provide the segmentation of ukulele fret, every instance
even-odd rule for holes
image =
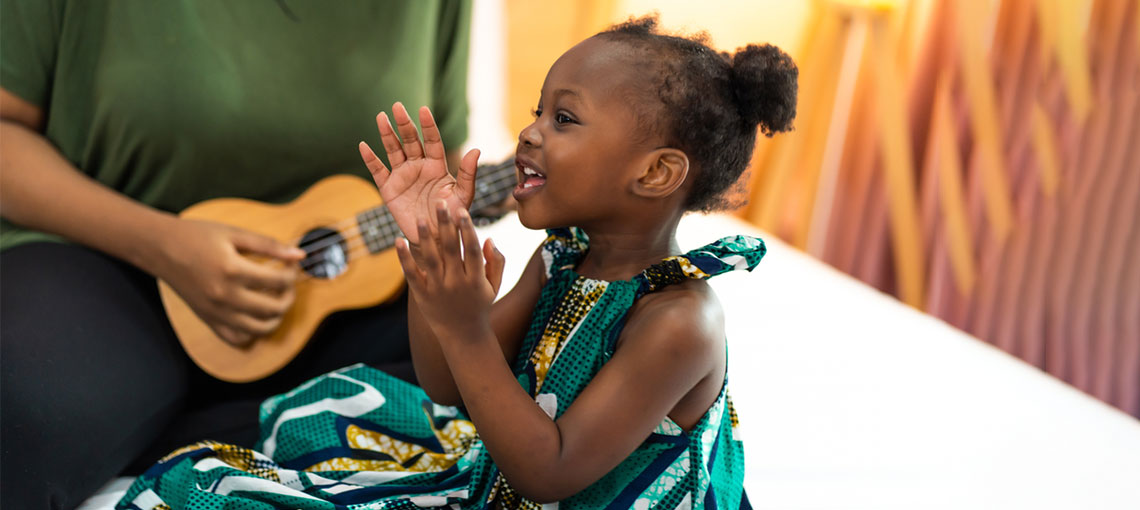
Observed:
[[[396,230],[392,216],[384,205],[361,212],[357,216],[358,226],[370,254],[376,254],[394,245]]]

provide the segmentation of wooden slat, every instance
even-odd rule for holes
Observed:
[[[1140,142],[1140,107],[1135,94],[1125,94],[1120,106],[1125,114],[1120,125],[1121,143],[1113,148],[1119,153],[1112,164],[1114,175],[1106,179],[1110,190],[1108,203],[1100,204],[1104,209],[1105,219],[1102,241],[1103,253],[1095,270],[1097,281],[1094,297],[1096,303],[1092,320],[1092,394],[1123,408],[1127,402],[1129,392],[1123,391],[1117,381],[1128,378],[1129,362],[1116,362],[1131,349],[1140,357],[1140,352],[1128,344],[1140,344],[1140,336],[1128,337],[1117,322],[1117,315],[1130,316],[1133,322],[1140,322],[1137,308],[1130,312],[1118,306],[1125,298],[1124,280],[1120,277],[1125,271],[1125,264],[1136,265],[1136,259],[1127,260],[1129,226],[1137,223],[1136,209],[1128,205],[1140,203],[1140,166],[1129,166],[1137,164]],[[1132,52],[1136,52],[1136,45],[1128,44]]]
[[[846,116],[838,94],[840,80],[835,76],[836,70],[842,69],[847,50],[856,49],[861,52],[861,48],[851,45],[853,38],[858,38],[861,32],[852,28],[861,14],[857,11],[845,9],[835,14],[841,18],[840,28],[832,35],[833,39],[825,47],[818,60],[813,61],[807,78],[819,86],[811,89],[813,97],[806,128],[798,133],[800,145],[797,152],[799,159],[794,165],[793,174],[796,180],[793,206],[789,212],[791,244],[801,249],[806,249],[821,168],[829,135],[832,130],[846,130]]]
[[[747,188],[750,198],[746,206],[737,211],[738,216],[765,229],[766,214],[776,215],[771,209],[779,209],[781,204],[764,205],[770,200],[779,200],[783,197],[775,188],[787,180],[787,175],[776,175],[776,168],[783,168],[781,161],[787,149],[780,149],[795,132],[771,138],[758,134],[751,170],[748,176]],[[801,69],[810,60],[819,43],[822,30],[829,12],[823,0],[810,0],[808,22],[802,33],[798,56],[794,54],[794,60]],[[801,114],[805,105],[802,89],[797,95],[797,118],[794,124],[798,128],[802,123]],[[799,83],[803,83],[802,74]]]
[[[1115,114],[1111,91],[1116,69],[1116,46],[1120,36],[1123,14],[1122,1],[1106,0],[1090,32],[1094,48],[1096,104],[1083,126],[1079,157],[1072,161],[1076,178],[1070,194],[1062,203],[1061,215],[1064,221],[1061,227],[1066,240],[1057,247],[1058,256],[1054,265],[1055,285],[1052,293],[1052,309],[1064,311],[1050,317],[1049,335],[1059,335],[1065,346],[1066,361],[1071,370],[1062,377],[1081,390],[1089,391],[1091,383],[1091,359],[1088,323],[1092,305],[1090,292],[1081,275],[1089,271],[1091,239],[1097,226],[1089,224],[1090,208],[1096,194],[1097,180],[1106,156],[1106,148],[1112,128]]]
[[[917,219],[914,178],[913,159],[906,124],[907,120],[904,101],[898,90],[897,71],[892,59],[877,59],[877,91],[883,119],[880,136],[885,174],[891,233],[899,294],[903,302],[921,309],[924,295],[924,259]],[[889,46],[886,19],[878,16],[872,23],[873,50],[879,55],[890,55],[894,51]]]
[[[835,82],[834,105],[823,145],[819,150],[821,155],[813,200],[810,207],[803,216],[797,234],[797,244],[814,256],[821,257],[825,254],[830,221],[839,169],[854,101],[855,86],[864,57],[864,50],[867,45],[868,22],[867,13],[855,11],[848,26],[844,52],[840,60],[839,73]]]
[[[848,141],[845,146],[842,192],[837,199],[836,209],[833,213],[829,261],[839,269],[858,276],[859,255],[865,253],[869,235],[867,226],[872,224],[869,205],[874,187],[878,151],[877,138],[879,120],[872,79],[865,79],[860,81],[856,91],[857,102],[851,124],[858,128],[848,130]],[[861,75],[870,76],[872,52],[865,52]]]
[[[1127,240],[1124,251],[1125,264],[1118,277],[1119,287],[1115,294],[1115,310],[1114,315],[1117,326],[1116,334],[1120,342],[1113,355],[1116,359],[1115,370],[1115,403],[1134,416],[1140,416],[1140,317],[1136,314],[1140,307],[1140,264],[1135,262],[1140,259],[1140,222],[1134,220],[1140,217],[1140,199],[1134,198],[1131,202],[1119,204],[1128,226],[1113,234]],[[1140,133],[1132,132],[1133,139],[1130,143],[1130,154],[1125,167],[1131,169],[1132,183],[1132,191],[1140,190],[1140,183],[1135,183],[1140,172],[1134,170],[1140,168]],[[1134,40],[1140,40],[1140,19],[1133,28]]]
[[[820,128],[805,119],[815,119],[820,101],[831,101],[823,93],[829,85],[831,77],[826,66],[833,61],[839,46],[839,36],[843,23],[829,3],[824,3],[817,12],[819,17],[805,42],[805,55],[799,65],[800,70],[796,130],[781,137],[773,142],[770,148],[771,154],[759,190],[760,198],[749,208],[747,219],[763,229],[781,233],[779,222],[784,212],[793,179],[801,161],[803,147],[811,131]]]
[[[1059,38],[1058,18],[1061,14],[1057,8],[1057,0],[1035,0],[1034,10],[1037,24],[1037,32],[1042,50],[1039,56],[1041,58],[1043,67],[1048,67],[1048,63],[1058,57],[1058,49],[1060,45]]]
[[[1004,33],[995,34],[990,66],[994,71],[1000,123],[1004,135],[1002,156],[1006,167],[1014,218],[1019,225],[1030,219],[1029,213],[1036,191],[1035,180],[1028,170],[1029,139],[1028,122],[1040,72],[1036,40],[1031,33],[1033,19],[1031,2],[1027,0],[1008,0],[1003,2],[998,27],[1004,27]],[[1025,259],[1028,255],[1028,233],[1018,229],[1013,231],[1004,244],[993,247],[997,263],[992,274],[985,276],[994,283],[974,295],[976,311],[971,332],[1013,355],[1019,349],[1015,333],[1018,328],[1016,303],[1021,299],[1020,292],[1026,271]]]
[[[1025,311],[1020,329],[1025,339],[1021,352],[1025,360],[1045,370],[1047,353],[1056,349],[1047,333],[1047,316],[1050,299],[1048,295],[1055,277],[1051,272],[1051,260],[1055,251],[1054,247],[1060,224],[1058,218],[1060,189],[1057,194],[1047,200],[1038,200],[1033,212],[1030,252],[1037,254],[1029,262],[1027,281],[1022,307]],[[1067,108],[1064,103],[1063,80],[1058,69],[1054,68],[1048,72],[1040,94],[1041,106],[1049,119],[1062,119]],[[1058,129],[1058,161],[1063,150],[1071,151],[1071,144],[1062,144]]]
[[[961,182],[962,168],[958,152],[959,148],[954,128],[951,122],[950,83],[948,75],[944,75],[938,84],[935,98],[932,133],[933,140],[929,145],[937,155],[932,161],[937,165],[937,175],[940,190],[939,199],[947,240],[949,258],[958,292],[968,296],[973,290],[977,278],[972,237],[966,219],[964,195]]]
[[[1087,311],[1081,314],[1077,327],[1087,331],[1089,362],[1089,392],[1103,400],[1111,401],[1112,378],[1116,376],[1113,365],[1113,350],[1116,339],[1115,332],[1103,314],[1104,308],[1111,308],[1112,299],[1109,295],[1119,273],[1122,261],[1116,260],[1121,249],[1114,233],[1121,228],[1113,226],[1113,209],[1119,209],[1134,194],[1132,189],[1125,189],[1124,182],[1129,181],[1124,164],[1130,144],[1135,142],[1140,123],[1137,119],[1136,63],[1138,58],[1136,48],[1130,38],[1131,9],[1135,6],[1133,0],[1117,0],[1122,25],[1117,39],[1111,47],[1111,65],[1114,69],[1109,99],[1113,113],[1102,163],[1097,169],[1097,185],[1091,202],[1087,206],[1089,218],[1086,224],[1089,231],[1089,250],[1078,278],[1078,298],[1089,303]],[[1132,168],[1131,173],[1136,174],[1138,169]]]
[[[1067,96],[1071,107],[1079,123],[1083,123],[1091,112],[1093,97],[1091,86],[1088,61],[1086,57],[1086,47],[1082,42],[1083,28],[1080,24],[1084,18],[1081,14],[1084,2],[1073,0],[1055,0],[1053,7],[1056,11],[1056,28],[1057,32],[1056,47],[1059,63],[1064,72]]]
[[[986,17],[979,0],[962,0],[956,3],[958,7],[958,31],[961,47],[960,56],[964,80],[971,107],[971,121],[976,149],[980,154],[985,208],[992,232],[999,241],[1004,240],[1012,228],[1013,224],[1007,173],[1001,153],[1002,139],[993,87],[993,77],[986,63],[983,36],[977,29],[979,21]]]
[[[1059,165],[1054,131],[1050,121],[1040,104],[1034,101],[1031,124],[1033,146],[1037,160],[1037,165],[1040,172],[1041,189],[1044,194],[1051,197],[1055,194],[1059,183]]]

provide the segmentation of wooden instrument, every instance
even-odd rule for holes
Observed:
[[[182,346],[197,365],[216,378],[231,382],[251,382],[270,375],[283,367],[300,352],[322,320],[335,311],[375,306],[398,296],[404,283],[394,244],[401,233],[373,183],[352,175],[337,175],[320,180],[292,202],[279,205],[234,198],[222,198],[200,202],[183,211],[180,217],[228,224],[296,245],[307,251],[307,256],[300,264],[302,271],[295,286],[295,301],[276,331],[243,347],[233,345],[219,338],[195,313],[169,285],[159,280],[160,295],[168,317]],[[480,211],[505,199],[517,183],[513,159],[500,165],[481,167],[477,173],[476,190],[471,209],[478,220]]]

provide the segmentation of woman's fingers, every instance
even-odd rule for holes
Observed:
[[[425,154],[428,158],[444,160],[446,156],[440,133],[428,106],[424,106],[419,109],[419,118],[423,133],[423,146]]]
[[[240,332],[235,329],[223,324],[213,324],[212,328],[219,337],[226,342],[237,347],[244,347],[248,345],[252,342],[253,338],[251,334],[244,332]]]
[[[393,115],[396,122],[396,126],[403,144],[403,152],[408,160],[422,159],[424,156],[423,148],[420,142],[420,137],[418,132],[408,113],[402,103],[396,102],[393,107]],[[392,163],[394,167],[397,164]]]
[[[210,321],[211,327],[220,338],[230,344],[241,347],[246,346],[257,338],[272,334],[280,325],[283,318],[282,314],[266,318],[244,313],[234,310],[230,310],[220,314],[215,319]]]
[[[388,169],[376,155],[367,143],[361,141],[358,146],[359,151],[363,161],[370,172],[378,189],[382,188],[387,181],[390,173]]]
[[[241,287],[236,293],[233,307],[240,312],[257,319],[269,320],[279,318],[287,312],[293,301],[293,292],[271,293]]]
[[[403,152],[403,147],[391,124],[390,120],[385,112],[381,112],[377,115],[376,120],[381,139],[388,157],[389,162],[394,168],[400,166],[408,159]]]
[[[266,319],[260,318],[247,314],[237,314],[231,316],[227,324],[239,332],[248,334],[256,338],[266,336],[274,332],[280,325],[282,321],[282,316]]]
[[[297,277],[297,270],[294,265],[286,268],[275,267],[269,264],[259,262],[243,257],[238,257],[230,267],[228,276],[252,289],[280,293],[291,289]]]
[[[466,210],[459,210],[455,214],[463,247],[463,264],[466,274],[470,276],[475,276],[483,274],[483,260],[479,242],[470,217]]]
[[[306,252],[300,248],[283,243],[271,237],[235,228],[230,228],[230,239],[236,249],[242,253],[250,253],[270,257],[288,262],[296,262],[305,258]]]

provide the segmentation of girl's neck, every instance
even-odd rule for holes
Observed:
[[[644,269],[666,257],[681,253],[676,240],[676,229],[680,217],[647,228],[643,225],[626,225],[609,229],[587,228],[583,229],[589,238],[589,250],[576,268],[577,273],[588,278],[607,281],[626,280],[639,273]]]

